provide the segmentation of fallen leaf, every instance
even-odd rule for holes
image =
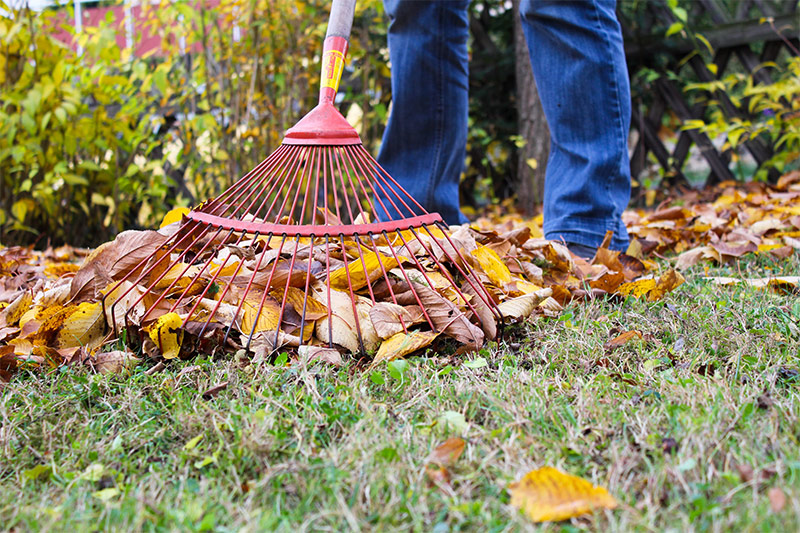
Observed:
[[[344,362],[341,352],[338,350],[324,346],[317,346],[303,345],[298,347],[298,354],[308,362],[316,360],[338,367],[343,366]]]
[[[524,511],[533,522],[560,521],[590,513],[597,509],[615,509],[619,503],[604,488],[592,485],[589,481],[564,473],[552,467],[544,467],[528,473],[519,481],[509,485],[512,505]]]
[[[436,447],[427,458],[427,462],[444,467],[451,467],[458,459],[462,454],[465,448],[466,443],[462,438],[456,437],[451,437]]]
[[[363,252],[359,258],[355,258],[348,260],[347,267],[340,268],[330,273],[329,278],[331,287],[339,289],[356,291],[382,277],[384,271],[388,272],[399,264],[394,257],[372,252]]]
[[[430,332],[415,331],[407,333],[401,331],[382,343],[379,347],[371,366],[374,366],[383,361],[391,361],[398,358],[403,357],[427,346],[438,336],[438,333]]]
[[[181,328],[182,320],[177,313],[172,312],[161,316],[150,326],[144,328],[152,341],[159,349],[163,358],[168,360],[179,356],[181,345],[183,341],[184,332]]]
[[[494,250],[485,246],[480,246],[470,253],[477,261],[481,269],[487,276],[492,283],[499,288],[504,288],[506,284],[512,282],[512,277],[508,268]]]
[[[631,331],[626,331],[618,335],[618,336],[604,344],[604,348],[606,351],[610,351],[620,347],[634,339],[640,339],[643,337],[641,332],[636,330],[629,330]]]
[[[387,302],[378,302],[370,309],[369,313],[374,327],[379,337],[383,339],[387,339],[398,333],[403,332],[403,325],[407,328],[413,325],[425,321],[420,306],[402,306]]]
[[[770,502],[770,506],[773,513],[778,513],[783,510],[786,504],[787,500],[785,493],[781,489],[777,487],[771,487],[768,492],[768,497]]]
[[[78,305],[77,309],[66,318],[55,339],[55,348],[66,348],[80,346],[90,352],[101,346],[105,336],[106,326],[105,318],[101,304],[84,302]]]
[[[499,310],[505,318],[510,318],[517,320],[529,317],[541,302],[542,302],[552,295],[552,289],[548,288],[539,290],[535,293],[505,300],[498,305]]]
[[[96,354],[89,362],[100,374],[116,374],[131,370],[141,361],[135,355],[129,352],[121,351],[111,351]]]
[[[224,382],[220,383],[209,388],[202,393],[202,398],[207,401],[216,396],[223,390],[227,388],[229,381]]]

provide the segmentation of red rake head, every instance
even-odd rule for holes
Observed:
[[[241,344],[268,352],[285,345],[339,345],[355,352],[373,351],[391,334],[406,333],[420,327],[451,336],[464,343],[481,345],[485,334],[494,337],[497,320],[503,320],[494,299],[470,266],[471,257],[436,213],[428,213],[363,148],[359,136],[332,104],[336,88],[327,83],[324,69],[319,105],[288,131],[281,147],[217,198],[198,206],[173,228],[168,240],[125,276],[104,298],[104,305],[111,306],[115,332],[118,306],[126,306],[125,325],[147,326],[160,316],[176,312],[183,327],[199,339],[224,328],[224,343],[235,330],[241,334]],[[328,37],[323,61],[336,74],[336,52],[347,50],[335,37]],[[396,317],[394,326],[372,315],[389,304]]]

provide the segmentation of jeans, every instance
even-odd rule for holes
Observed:
[[[551,134],[551,148],[545,176],[544,211],[544,230],[546,238],[597,247],[608,229],[614,232],[611,248],[625,250],[629,240],[620,216],[630,199],[630,176],[627,140],[630,121],[630,91],[620,26],[615,16],[615,0],[521,0],[520,14],[536,83]],[[388,38],[392,71],[392,111],[378,156],[379,164],[430,212],[439,212],[449,224],[465,223],[467,219],[459,210],[458,187],[465,160],[468,123],[468,0],[384,0],[390,23]]]

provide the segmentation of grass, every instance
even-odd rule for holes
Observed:
[[[143,363],[128,377],[94,375],[84,368],[66,367],[48,374],[19,373],[0,396],[0,512],[5,530],[77,530],[304,531],[308,530],[545,531],[788,531],[800,529],[800,414],[798,364],[800,308],[797,297],[742,287],[717,287],[701,280],[703,266],[687,273],[687,283],[658,303],[596,301],[570,305],[558,319],[544,319],[516,328],[502,340],[468,356],[472,369],[446,354],[430,353],[372,375],[350,361],[345,367],[246,365],[241,361],[198,357],[149,376]],[[534,525],[508,504],[507,484],[546,464],[606,486],[621,502],[620,508],[563,523]],[[451,435],[463,435],[468,446],[452,471],[450,491],[428,485],[424,469],[425,458],[437,444]],[[731,266],[708,269],[708,275],[739,276],[798,275],[798,256],[782,263],[751,257]],[[620,331],[639,329],[646,337],[606,354],[602,345]],[[789,499],[781,512],[772,512],[767,491],[778,486]],[[230,385],[210,400],[203,399],[202,392],[225,380]],[[736,465],[753,467],[755,481],[743,482]]]

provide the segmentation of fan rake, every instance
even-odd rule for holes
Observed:
[[[362,145],[359,135],[334,106],[348,45],[355,0],[334,0],[323,50],[319,104],[287,132],[279,148],[219,196],[196,207],[172,226],[166,241],[136,266],[103,297],[104,308],[110,305],[114,331],[132,324],[145,325],[168,313],[178,314],[181,328],[201,338],[210,330],[225,330],[224,343],[233,332],[241,335],[240,344],[250,349],[254,341],[270,350],[286,345],[338,345],[357,353],[375,349],[373,328],[367,311],[378,302],[420,306],[417,321],[400,312],[396,318],[403,333],[416,322],[436,333],[447,330],[455,320],[469,321],[473,329],[494,335],[495,321],[503,321],[494,299],[471,267],[472,260],[438,214],[426,212],[377,162]],[[432,298],[449,306],[448,318],[430,312]],[[342,325],[354,327],[356,341],[336,333]],[[479,344],[483,338],[473,334],[470,341]],[[350,299],[345,310],[341,304],[343,295]]]

